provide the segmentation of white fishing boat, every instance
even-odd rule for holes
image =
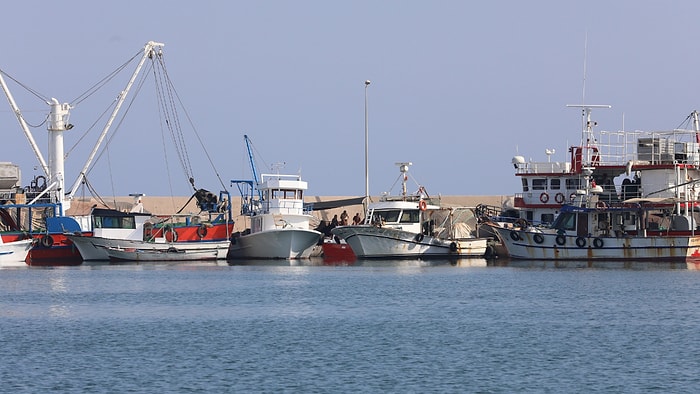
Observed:
[[[26,267],[27,265],[26,260],[28,252],[32,246],[32,239],[27,239],[8,242],[3,242],[2,237],[0,237],[0,267]]]
[[[81,233],[66,235],[79,251],[84,261],[110,260],[108,252],[109,248],[166,251],[172,248],[183,251],[216,250],[218,259],[226,259],[229,243],[229,236],[233,228],[233,221],[228,217],[230,210],[230,199],[224,198],[217,200],[215,196],[204,193],[199,193],[207,197],[197,203],[203,210],[202,214],[192,215],[182,218],[162,217],[140,212],[136,209],[127,212],[111,209],[93,208],[89,214],[75,219],[86,224],[82,226],[91,230],[87,237]],[[208,219],[203,222],[202,215]],[[135,209],[140,204],[134,204]]]
[[[310,220],[314,217],[304,210],[303,193],[307,188],[307,183],[298,175],[262,174],[258,189],[261,194],[261,200],[253,200],[252,204],[248,203],[242,205],[246,211],[241,220],[246,222],[246,230],[232,235],[228,252],[228,259],[302,259],[309,258],[313,248],[322,237],[322,233],[309,228]]]
[[[571,192],[567,202],[559,207],[551,225],[521,219],[511,223],[488,223],[498,233],[511,258],[547,260],[600,260],[659,261],[663,260],[686,261],[700,258],[700,230],[697,226],[700,172],[700,130],[697,111],[686,119],[693,122],[693,129],[679,129],[651,132],[594,132],[590,115],[592,106],[584,106],[585,125],[580,146],[571,148],[572,161],[559,176],[567,181],[553,183],[554,174],[525,172],[529,165],[521,160],[514,160],[517,174],[522,174],[524,193],[534,191],[542,196],[555,192],[571,191],[570,187],[575,185],[577,189]]]
[[[214,260],[218,259],[218,251],[215,249],[179,249],[175,247],[170,247],[166,249],[160,249],[156,248],[148,249],[131,248],[109,247],[105,249],[111,261],[142,261],[165,262]]]
[[[407,194],[408,169],[411,163],[399,163],[402,191],[399,196],[384,195],[379,202],[369,204],[364,224],[341,226],[331,230],[333,234],[346,241],[358,258],[449,258],[483,256],[486,250],[488,239],[474,237],[477,221],[474,211],[471,207],[444,207],[430,197],[421,185],[414,194]]]

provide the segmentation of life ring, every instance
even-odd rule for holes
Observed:
[[[52,236],[47,234],[47,235],[42,236],[40,242],[43,247],[48,248],[52,247],[54,243],[54,240]]]
[[[578,237],[576,240],[576,244],[577,246],[582,248],[586,246],[586,239],[582,237]]]
[[[564,235],[560,234],[558,234],[555,240],[558,245],[563,246],[566,242],[566,238]]]
[[[422,200],[419,203],[419,208],[421,211],[425,211],[427,209],[427,205],[426,201]]]
[[[534,239],[535,243],[540,244],[544,242],[544,239],[542,235],[538,233],[537,233],[533,236],[533,241]]]
[[[456,252],[458,248],[457,247],[457,243],[455,242],[451,242],[449,247],[451,252]]]
[[[206,225],[205,224],[201,224],[197,229],[197,234],[200,238],[204,238],[207,234],[208,230]]]
[[[541,194],[539,198],[542,203],[547,203],[549,200],[549,195],[545,192],[541,193]]]
[[[175,229],[170,225],[167,225],[163,227],[163,234],[167,242],[177,242],[178,238],[178,235]]]
[[[604,246],[604,242],[603,239],[599,238],[595,238],[593,241],[593,244],[595,248],[601,248]]]
[[[420,233],[415,236],[415,240],[418,242],[421,242],[424,238],[424,234]]]
[[[517,231],[514,231],[514,230],[510,232],[510,236],[512,240],[517,241],[521,240],[520,236]]]
[[[564,202],[565,198],[564,194],[562,193],[557,193],[555,196],[555,201],[560,204],[562,204]]]

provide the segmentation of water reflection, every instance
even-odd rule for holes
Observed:
[[[570,260],[560,260],[556,261],[546,260],[529,260],[507,259],[488,260],[488,266],[493,267],[508,267],[534,269],[550,269],[554,268],[563,269],[600,269],[625,270],[700,270],[700,262],[670,261],[631,261],[627,260],[613,261],[592,261]]]
[[[232,260],[227,263],[232,266],[273,266],[277,267],[288,266],[325,266],[348,267],[352,266],[365,267],[420,267],[443,266],[468,267],[487,267],[487,261],[482,258],[456,259],[432,259],[428,260],[420,259],[358,259],[351,261],[330,261],[319,258],[312,258],[310,259],[285,259],[263,260]]]

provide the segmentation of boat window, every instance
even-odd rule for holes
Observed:
[[[553,223],[555,215],[550,213],[548,214],[542,214],[541,217],[541,222],[544,224]]]
[[[528,179],[526,178],[521,178],[522,182],[523,192],[525,192],[529,191],[528,183]]]
[[[566,179],[566,189],[571,190],[576,190],[580,188],[580,180],[577,178],[573,178],[575,179]]]
[[[545,178],[539,178],[537,179],[533,179],[532,189],[535,190],[545,190],[547,181]]]
[[[134,217],[103,217],[97,216],[93,218],[94,223],[93,224],[93,228],[111,228],[134,229],[135,227],[135,221]]]
[[[527,211],[526,212],[526,217],[525,219],[530,222],[534,221],[533,220],[534,215],[533,211],[529,210]]]
[[[559,190],[560,188],[561,181],[559,178],[555,178],[550,180],[550,189],[553,190]]]
[[[418,210],[406,210],[402,213],[400,222],[403,223],[418,223],[420,215]]]
[[[575,213],[571,213],[567,212],[568,213],[561,213],[556,219],[552,227],[558,229],[572,231],[576,229],[576,217]]]
[[[385,210],[381,211],[375,213],[379,215],[380,215],[386,223],[397,223],[399,219],[399,216],[401,212],[400,210]]]

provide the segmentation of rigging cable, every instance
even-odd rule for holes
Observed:
[[[190,116],[174,86],[168,75],[168,74],[161,56],[160,60],[163,65],[163,71],[170,87],[174,95],[184,112],[185,116],[193,130],[193,131],[209,162],[223,190],[228,191],[228,190],[223,181],[204,143]]]
[[[70,102],[73,108],[89,97],[105,85],[123,70],[127,66],[132,62],[139,56],[141,55],[142,51],[138,51],[135,55],[102,79],[96,83],[91,87]]]

